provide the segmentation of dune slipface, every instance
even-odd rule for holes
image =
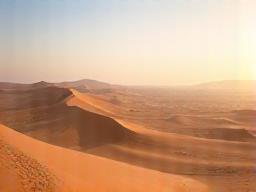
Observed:
[[[0,120],[5,124],[20,132],[49,143],[55,144],[61,146],[78,149],[86,149],[97,146],[110,143],[115,143],[127,139],[133,135],[133,132],[127,129],[111,118],[87,111],[81,109],[77,107],[67,106],[66,101],[73,97],[72,92],[67,89],[54,87],[47,87],[49,88],[32,89],[24,91],[8,91],[2,94],[2,100],[6,106],[1,106],[2,113]],[[20,105],[16,105],[17,101]]]

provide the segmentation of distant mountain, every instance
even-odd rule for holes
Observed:
[[[91,91],[98,92],[105,92],[112,91],[110,90],[116,86],[108,83],[107,83],[94,80],[88,79],[84,79],[82,80],[66,82],[56,83],[55,85],[59,87],[68,88],[73,88],[83,92],[87,92]]]
[[[32,88],[44,88],[54,86],[54,84],[53,83],[49,83],[44,81],[42,81],[32,84],[31,85]]]
[[[15,83],[1,82],[0,83],[0,89],[13,89],[22,88],[20,87],[24,88],[30,86],[27,84],[23,84]]]
[[[44,81],[40,81],[42,82],[39,82],[31,84],[26,84],[16,83],[0,82],[0,90],[21,90],[34,89],[38,89],[54,86],[54,84],[45,82]]]
[[[0,82],[0,90],[21,90],[34,89],[38,89],[42,88],[51,87],[56,86],[54,87],[69,88],[73,88],[83,92],[87,92],[91,91],[98,92],[106,92],[111,90],[116,85],[112,85],[107,83],[94,80],[86,79],[82,79],[84,80],[66,82],[56,83],[50,83],[43,81],[31,84],[12,83],[6,82]]]
[[[15,89],[16,90],[37,89],[55,86],[55,87],[66,88],[71,88],[76,89],[82,92],[104,93],[111,92],[113,89],[125,87],[128,88],[134,88],[147,89],[154,88],[158,89],[159,88],[164,88],[160,86],[158,87],[153,87],[135,86],[131,87],[127,86],[115,85],[95,80],[87,79],[84,79],[76,81],[69,81],[57,83],[50,83],[43,81],[31,84],[12,83],[6,82],[0,82],[0,90],[11,90]],[[219,81],[203,83],[195,85],[189,86],[176,86],[170,88],[176,88],[188,90],[192,89],[195,90],[214,90],[233,91],[231,90],[238,91],[251,91],[256,90],[256,80],[227,80],[223,81]]]
[[[112,85],[107,83],[98,81],[97,80],[85,79],[81,79],[83,80],[73,81],[57,83],[56,85],[57,85],[65,87],[77,87],[84,86],[88,88],[89,89],[99,89],[108,88],[112,86]]]
[[[256,80],[226,80],[224,81],[220,81],[204,83],[197,85],[191,87],[195,88],[200,89],[219,90],[240,90],[251,91],[255,89],[256,87]]]

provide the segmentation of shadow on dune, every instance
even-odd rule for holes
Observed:
[[[20,132],[49,143],[65,147],[77,149],[86,149],[106,144],[119,142],[129,137],[134,133],[127,129],[111,118],[89,112],[76,107],[71,107],[66,105],[65,100],[73,94],[67,89],[52,87],[48,87],[42,89],[15,91],[7,91],[0,95],[4,102],[0,108],[1,113],[0,120],[2,123]]]
[[[232,141],[246,142],[255,141],[255,137],[247,128],[255,122],[255,114],[252,112],[225,112],[227,113],[222,113],[212,117],[210,116],[206,117],[200,116],[174,115],[167,119],[163,119],[149,120],[144,122],[145,125],[150,128],[156,130],[168,133],[174,133],[179,134],[201,138],[210,139],[215,139],[219,140]]]
[[[183,129],[178,128],[174,128],[170,127],[167,132],[171,133],[175,133],[180,134],[191,136],[208,139],[214,139],[230,141],[236,141],[243,142],[254,141],[255,139],[255,137],[248,131],[244,129],[240,128],[233,129],[231,128],[181,128]]]
[[[86,149],[106,144],[119,142],[130,137],[133,133],[119,124],[113,119],[89,112],[82,110],[77,107],[69,107],[64,104],[58,104],[54,106],[24,110],[16,112],[10,112],[5,114],[2,118],[2,122],[6,125],[20,132],[31,136],[37,139],[53,144],[65,147],[79,149]],[[4,116],[13,117],[10,119],[3,118]]]
[[[72,95],[72,93],[70,90],[62,88],[50,87],[43,87],[43,88],[20,90],[2,90],[2,92],[0,92],[0,111],[4,112],[6,111],[19,110],[35,108],[40,107],[50,106],[60,102]]]
[[[102,146],[90,149],[86,152],[96,155],[138,166],[147,168],[163,172],[186,175],[210,175],[214,176],[238,174],[253,174],[254,170],[253,166],[256,159],[255,151],[255,146],[250,144],[232,143],[226,146],[216,143],[216,146],[209,146],[196,143],[193,144],[193,140],[183,143],[176,140],[164,140],[160,138],[137,134],[131,140],[120,143],[117,145]],[[233,151],[233,149],[236,145],[240,146],[242,150]],[[254,148],[252,151],[251,148]]]

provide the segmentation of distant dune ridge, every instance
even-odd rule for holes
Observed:
[[[242,80],[244,81],[238,80],[224,80],[226,81],[221,81],[211,82],[199,84],[194,86],[195,88],[208,89],[226,90],[248,90],[253,91],[255,89],[256,85],[256,80]]]
[[[0,81],[0,89],[5,90],[18,90],[35,89],[49,87],[54,85],[55,84],[44,82],[46,81],[42,81],[35,83],[31,84],[27,84],[15,83],[2,82],[2,84]]]
[[[29,89],[34,87],[35,88],[40,88],[52,86],[56,86],[66,88],[76,88],[83,87],[88,89],[86,90],[101,89],[108,89],[117,87],[148,88],[157,88],[157,86],[127,86],[115,85],[104,82],[99,81],[90,79],[81,79],[83,80],[72,81],[68,81],[56,83],[51,83],[43,81],[37,82],[38,83],[26,84],[18,83],[0,82],[0,89]],[[242,90],[249,89],[252,91],[256,86],[256,80],[223,80],[225,81],[220,81],[210,82],[198,84],[187,86],[179,86],[159,87],[162,88],[185,88],[183,87],[190,88],[201,88],[225,90],[238,90],[238,89]]]
[[[36,180],[30,185],[50,186],[40,191],[52,191],[56,190],[77,191],[91,190],[96,191],[164,191],[175,191],[179,192],[192,191],[237,191],[256,190],[256,186],[253,181],[255,177],[254,167],[256,159],[255,124],[256,110],[252,107],[256,102],[251,86],[256,82],[247,81],[243,82],[231,81],[217,82],[197,85],[192,88],[157,88],[147,87],[143,88],[113,85],[92,80],[83,80],[74,82],[53,83],[41,82],[29,84],[0,83],[0,123],[6,125],[0,127],[1,155],[5,158],[10,158],[6,147],[11,149],[12,153],[17,154],[24,153],[26,161],[33,161],[37,167],[45,164],[46,168],[35,169],[53,177],[44,181],[52,184],[35,184]],[[0,187],[7,192],[9,187],[4,184],[5,174],[15,182],[16,191],[26,188],[23,184],[15,165],[8,165],[2,161],[0,167],[2,171],[0,175]],[[113,176],[104,181],[101,174],[107,174],[107,170],[116,169],[120,176]],[[213,88],[214,92],[207,92],[207,96],[199,101],[195,90],[208,90]],[[37,153],[28,147],[30,142],[39,147]],[[27,145],[15,141],[9,142],[11,135],[21,141],[26,141]],[[91,173],[92,169],[96,169],[103,168],[103,173]],[[134,183],[132,176],[144,176]],[[221,100],[228,98],[227,89],[234,96],[228,100]],[[9,127],[32,138],[27,137],[8,129]],[[79,167],[75,167],[74,162],[80,165],[81,173],[76,171]],[[8,171],[4,166],[11,166],[13,171]],[[114,184],[114,179],[123,184],[118,185]],[[224,103],[221,105],[213,105],[216,97],[216,103]],[[58,165],[59,159],[67,159]],[[232,184],[235,180],[237,184],[236,188]],[[65,166],[69,166],[66,171],[62,170]],[[56,154],[63,154],[61,158]],[[177,176],[172,174],[184,175]]]

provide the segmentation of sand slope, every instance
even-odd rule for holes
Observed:
[[[205,129],[200,130],[199,134],[204,134],[204,138],[202,139],[194,137],[184,136],[189,134],[188,129],[181,129],[185,135],[166,133],[147,129],[129,122],[129,120],[121,119],[116,119],[119,123],[136,133],[128,140],[124,140],[115,145],[103,145],[89,150],[90,153],[133,164],[148,168],[170,173],[182,174],[217,175],[240,173],[247,173],[252,171],[256,156],[253,154],[256,149],[254,143],[242,143],[243,138],[253,139],[253,136],[248,133],[247,131],[238,129]],[[100,105],[99,99],[92,98],[86,94],[82,94],[76,91],[72,90],[76,97],[74,97],[67,101],[69,105],[80,107],[85,110],[92,110],[93,106],[96,112],[112,116],[108,111],[113,110],[108,108],[111,105]],[[214,140],[217,137],[226,139],[222,141]],[[227,142],[230,140],[237,140],[240,142]],[[192,135],[195,135],[195,130],[191,129]],[[212,140],[208,140],[207,138],[214,138]]]
[[[6,128],[1,126],[0,135],[0,192],[11,192],[18,191],[23,192],[27,191],[31,192],[36,191],[46,192],[63,191],[68,191],[60,181],[48,168],[44,166],[36,160],[27,155],[17,148],[19,148],[23,146],[15,147],[7,143],[9,139],[16,139],[15,137],[3,140],[2,135]]]
[[[210,189],[214,191],[228,191],[231,187],[233,182],[231,178],[237,183],[237,187],[232,189],[232,191],[244,191],[256,189],[253,181],[254,175],[254,166],[256,158],[256,146],[253,135],[239,125],[247,121],[241,122],[231,116],[230,113],[221,113],[221,118],[215,115],[203,116],[174,115],[172,119],[151,120],[149,124],[141,119],[136,119],[136,113],[134,119],[124,113],[117,111],[122,109],[107,103],[96,96],[89,94],[82,94],[74,90],[71,91],[76,95],[67,101],[68,105],[76,106],[80,108],[109,116],[116,119],[120,124],[136,133],[131,140],[122,142],[117,144],[108,145],[90,149],[87,152],[112,159],[125,162],[142,167],[153,169],[169,173],[192,175],[198,175],[197,179],[201,179],[208,184]],[[169,132],[157,128],[164,125],[164,121],[170,121],[178,126],[168,127],[173,129]],[[229,126],[238,126],[231,129]],[[248,114],[243,115],[244,119]],[[151,125],[153,128],[148,129]]]
[[[139,192],[142,191],[166,191],[170,192],[174,191],[181,192],[194,191],[203,192],[208,190],[206,186],[201,183],[184,177],[166,174],[124,164],[90,155],[85,154],[50,145],[30,138],[14,131],[4,126],[0,126],[0,138],[5,141],[8,141],[10,145],[22,151],[30,157],[36,159],[48,167],[60,178],[64,181],[67,190],[80,192],[87,191],[96,191],[100,192],[111,191],[128,191],[126,192],[135,191]],[[1,186],[5,186],[2,181],[5,177],[1,176]],[[2,151],[1,149],[1,154],[6,155]],[[13,173],[10,169],[10,176]],[[14,187],[19,187],[19,185],[14,185]]]
[[[256,144],[253,132],[255,128],[255,111],[251,110],[210,111],[219,106],[209,107],[209,112],[202,112],[200,108],[208,110],[208,106],[216,96],[212,95],[211,99],[201,102],[193,101],[194,98],[182,96],[183,92],[175,96],[169,108],[166,92],[159,98],[154,96],[155,90],[139,89],[132,93],[121,90],[108,92],[100,84],[97,88],[97,82],[93,82],[92,87],[88,88],[93,91],[82,93],[73,89],[61,88],[50,85],[41,82],[28,89],[4,90],[0,92],[0,121],[11,128],[49,144],[43,143],[24,136],[20,137],[14,132],[5,127],[2,136],[10,135],[4,141],[10,141],[9,145],[16,147],[25,152],[29,157],[34,158],[51,169],[57,177],[62,179],[64,183],[68,183],[72,190],[83,191],[162,191],[195,191],[206,190],[205,183],[213,192],[226,191],[233,191],[242,192],[256,189],[255,178]],[[191,108],[188,113],[180,106],[179,102],[183,103],[187,99],[186,106]],[[22,138],[19,144],[9,139],[12,138]],[[73,151],[50,145],[50,144],[77,150]],[[31,150],[31,145],[36,146],[38,150]],[[10,171],[11,178],[15,178],[14,172]],[[173,174],[185,175],[191,179]],[[85,87],[83,81],[77,83]],[[226,104],[225,108],[229,109],[230,105]],[[237,187],[232,187],[235,181]],[[70,86],[68,83],[61,86]],[[175,111],[177,105],[179,110]],[[116,173],[110,176],[112,172]]]
[[[2,101],[0,105],[0,111],[2,111],[0,118],[0,121],[6,125],[11,127],[20,132],[26,134],[43,141],[57,145],[77,149],[85,149],[105,144],[114,143],[127,139],[132,136],[133,132],[127,129],[111,118],[80,109],[81,108],[75,107],[67,106],[65,102],[72,97],[72,92],[67,89],[54,87],[46,87],[48,88],[36,89],[32,89],[24,91],[9,91],[6,93],[0,94]]]

